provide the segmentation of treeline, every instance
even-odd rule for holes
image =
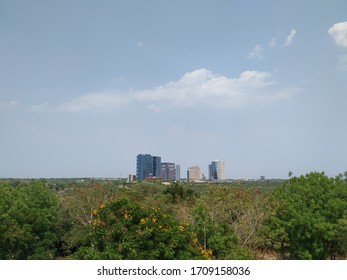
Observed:
[[[120,181],[74,180],[0,180],[0,259],[180,259],[345,259],[347,254],[347,177],[341,175],[331,178],[322,173],[310,173],[299,177],[291,177],[287,180],[279,181],[233,182],[229,183],[207,184],[171,183],[168,187],[156,182],[142,182],[128,183]]]

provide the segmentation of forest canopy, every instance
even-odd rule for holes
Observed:
[[[299,177],[292,176],[287,180],[213,182],[197,184],[186,182],[172,182],[168,185],[164,185],[159,182],[129,182],[119,180],[58,179],[36,180],[0,180],[0,259],[178,259],[345,259],[347,254],[347,176],[328,177],[323,173],[313,172]]]

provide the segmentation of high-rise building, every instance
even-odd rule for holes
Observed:
[[[171,181],[175,181],[176,179],[176,168],[175,163],[166,162],[162,162],[161,165],[161,176],[163,179],[164,180]]]
[[[161,157],[157,156],[153,156],[153,168],[152,177],[161,177]]]
[[[180,171],[180,165],[176,165],[175,180],[177,181],[181,180]]]
[[[136,172],[136,176],[137,180],[142,180],[152,175],[153,171],[153,160],[151,155],[147,154],[139,154],[138,156],[137,154]]]
[[[193,167],[189,167],[187,171],[187,180],[190,181],[200,181],[202,178],[201,171],[199,167],[200,166],[191,166]]]
[[[225,171],[225,166],[224,161],[216,160],[211,162],[208,167],[209,171],[209,179],[212,180],[218,180],[218,181],[227,179],[226,178]]]
[[[145,178],[152,177],[160,177],[161,167],[161,157],[157,156],[153,156],[149,154],[138,154],[137,156],[136,171],[136,176],[137,180],[144,180]]]

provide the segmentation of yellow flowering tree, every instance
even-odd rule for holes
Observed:
[[[99,207],[93,211],[94,239],[94,245],[90,248],[83,248],[75,254],[75,258],[84,259],[163,259],[204,259],[209,257],[208,252],[203,251],[195,235],[189,225],[180,223],[160,208],[148,207],[142,207],[136,203],[124,198]]]

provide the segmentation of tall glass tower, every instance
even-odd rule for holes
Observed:
[[[153,164],[152,176],[155,177],[161,177],[161,157],[157,156],[153,156],[152,158]]]
[[[226,179],[225,172],[225,166],[224,161],[216,160],[214,162],[213,160],[209,166],[209,179],[212,180],[224,180]]]
[[[136,176],[137,180],[143,180],[148,177],[160,177],[161,165],[161,157],[157,156],[153,156],[149,154],[138,154],[137,156],[136,171]]]

